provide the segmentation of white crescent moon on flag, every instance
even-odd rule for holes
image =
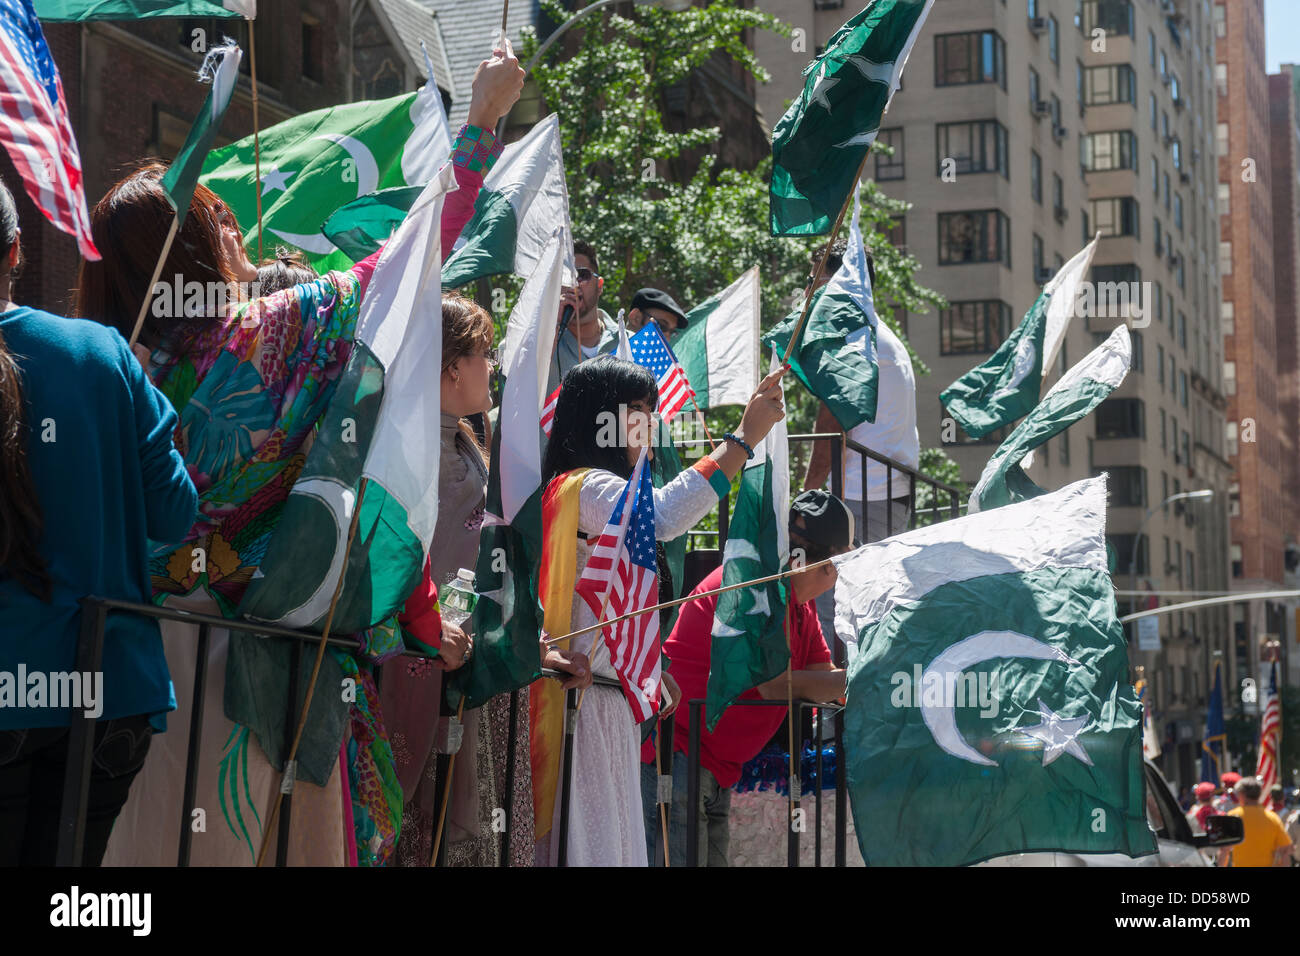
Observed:
[[[358,190],[357,199],[378,189],[379,174],[378,165],[371,151],[355,137],[342,134],[326,133],[312,138],[328,140],[346,151],[355,164]],[[336,251],[335,245],[322,234],[298,234],[267,228],[269,232],[308,252],[319,255],[327,255]]]
[[[953,686],[962,671],[978,663],[997,658],[1028,658],[1078,664],[1074,659],[1046,643],[1012,631],[984,631],[949,646],[933,660],[922,675],[921,682],[922,688],[935,676],[945,691],[945,703],[941,705],[922,705],[922,717],[939,747],[949,754],[979,765],[996,766],[996,762],[981,754],[962,737],[957,727],[953,701],[946,700],[948,687]],[[919,686],[915,692],[922,693]]]

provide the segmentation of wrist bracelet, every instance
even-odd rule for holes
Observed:
[[[742,439],[731,433],[725,433],[724,440],[730,441],[740,446],[746,453],[749,460],[754,460],[755,453],[751,446]]]

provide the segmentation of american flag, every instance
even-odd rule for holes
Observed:
[[[658,592],[653,486],[644,448],[632,475],[594,547],[576,588],[600,622],[655,604]],[[613,666],[638,723],[651,718],[658,710],[660,691],[659,619],[657,610],[632,617],[602,629]]]
[[[58,73],[30,0],[0,0],[0,137],[24,183],[28,195],[54,226],[75,236],[84,259],[97,260],[101,257],[93,244],[78,151]]]
[[[540,424],[546,436],[549,437],[552,431],[555,413],[561,386],[557,386],[557,388],[548,396],[540,418]]]
[[[1280,711],[1280,701],[1277,684],[1277,664],[1275,660],[1271,668],[1270,681],[1265,706],[1261,720],[1259,752],[1256,774],[1260,781],[1266,801],[1269,790],[1280,781],[1278,766],[1278,756],[1281,718]]]
[[[684,371],[664,339],[656,323],[648,323],[630,339],[632,360],[649,370],[656,378],[658,390],[658,415],[665,424],[695,395]]]

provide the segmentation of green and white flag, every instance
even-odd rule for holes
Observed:
[[[843,756],[859,845],[867,865],[954,866],[1030,851],[1148,855],[1157,849],[1145,816],[1140,707],[1129,679],[1127,647],[1118,617],[1105,546],[1106,483],[1103,475],[1018,504],[921,528],[837,558],[836,631],[858,639],[848,670]]]
[[[525,685],[541,674],[538,638],[544,620],[538,594],[542,541],[542,436],[539,426],[557,330],[556,321],[564,286],[572,283],[575,272],[567,223],[555,226],[509,318],[502,353],[505,382],[491,457],[485,519],[481,532],[475,579],[479,596],[474,613],[475,652],[467,664],[449,676],[449,695],[455,706],[463,695],[469,708],[480,706],[493,696]]]
[[[348,635],[378,626],[385,633],[372,640],[393,644],[396,615],[421,580],[438,513],[440,391],[430,387],[441,375],[440,221],[445,195],[457,186],[449,163],[429,185],[380,257],[360,308],[353,350],[318,427],[313,446],[284,505],[266,553],[239,606],[239,614],[255,620],[315,631],[321,630],[337,587],[339,595],[331,626],[333,634]],[[225,700],[226,716],[253,729],[273,765],[283,760],[283,720],[291,653],[286,641],[232,634]],[[315,694],[298,759],[300,776],[321,786],[330,777],[349,706],[336,694]],[[325,655],[320,686],[338,687],[344,675],[333,655]],[[351,545],[348,539],[364,479],[365,488]]]
[[[382,100],[345,104],[296,116],[261,132],[261,181],[256,180],[253,136],[209,153],[201,180],[231,208],[245,235],[245,244],[251,258],[257,251],[257,197],[261,192],[264,253],[282,244],[300,249],[318,272],[349,268],[354,262],[319,232],[324,222],[341,206],[383,188],[429,184],[450,156],[440,147],[446,128],[437,87],[431,81],[417,92]]]
[[[1024,474],[1030,463],[1029,456],[1034,450],[1090,413],[1122,383],[1131,366],[1131,340],[1127,327],[1123,325],[1117,327],[1105,341],[1069,370],[998,448],[985,467],[977,484],[971,494],[968,511],[972,513],[1035,497],[1045,493]]]
[[[1087,274],[1100,237],[1097,237],[1063,266],[1043,290],[1020,324],[989,359],[966,373],[941,393],[940,400],[970,437],[978,438],[1020,419],[1038,404],[1045,369],[1050,371],[1074,314],[1080,285]]]
[[[789,646],[784,632],[788,581],[782,580],[721,593],[718,597],[711,635],[710,667],[707,686],[706,725],[711,732],[730,704],[747,691],[781,674],[789,664]],[[742,471],[739,491],[723,555],[722,586],[779,573],[790,558],[788,532],[790,487],[786,420],[782,419],[771,429]],[[779,365],[779,358],[773,357],[772,371]]]
[[[857,182],[858,172],[878,132],[883,114],[898,85],[909,55],[934,0],[870,0],[864,10],[841,27],[829,40],[823,54],[804,69],[804,88],[773,130],[773,169],[770,186],[771,235],[826,235]]]
[[[696,402],[701,409],[731,404],[746,404],[757,386],[760,355],[760,288],[758,266],[753,266],[721,292],[687,313],[688,327],[674,340],[673,349],[695,393]]]
[[[200,18],[213,17],[254,19],[256,15],[256,0],[33,0],[39,20],[50,22],[78,22],[96,20],[133,20],[154,17],[173,17]]]
[[[457,288],[486,276],[511,273],[526,277],[531,275],[557,225],[569,225],[569,207],[557,113],[544,118],[522,140],[507,146],[487,177],[476,201],[475,212],[457,240],[442,272],[446,288]]]
[[[211,48],[199,72],[200,81],[210,81],[212,85],[204,104],[193,124],[183,147],[163,177],[161,183],[169,203],[175,211],[178,231],[185,220],[202,167],[219,129],[238,79],[238,71],[243,52],[232,42]]]
[[[879,376],[876,346],[877,323],[864,243],[859,224],[859,204],[855,193],[849,240],[842,266],[815,296],[798,344],[789,356],[791,368],[808,389],[825,403],[845,432],[864,422],[876,421]],[[782,355],[802,312],[798,309],[763,336],[764,345],[775,346]]]

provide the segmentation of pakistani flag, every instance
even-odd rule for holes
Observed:
[[[318,272],[349,268],[354,262],[320,232],[323,223],[343,205],[384,188],[428,184],[449,157],[439,145],[445,137],[446,123],[436,86],[430,81],[420,91],[384,100],[345,104],[296,116],[260,133],[261,181],[256,178],[253,136],[209,153],[201,180],[231,208],[245,234],[245,244],[251,257],[257,253],[257,197],[261,195],[264,252],[280,244],[300,249]]]
[[[934,0],[870,0],[864,10],[841,27],[830,39],[823,54],[804,70],[804,89],[773,130],[773,169],[770,186],[770,211],[772,236],[828,234],[856,183],[865,158],[879,130],[882,117],[899,83],[906,61]]]
[[[760,291],[758,266],[754,266],[720,293],[687,313],[688,327],[675,339],[673,349],[696,395],[696,402],[701,409],[731,404],[746,404],[757,386],[760,351]]]
[[[1100,237],[1097,237],[1069,261],[1045,287],[1018,327],[988,360],[966,373],[942,392],[939,399],[970,437],[978,438],[1020,419],[1038,404],[1045,369],[1049,371],[1058,353],[1073,315],[1080,284],[1087,273]]]
[[[506,378],[493,443],[486,507],[475,577],[479,597],[474,613],[475,652],[467,664],[449,676],[449,699],[456,705],[463,695],[469,708],[480,706],[493,696],[526,685],[540,675],[541,662],[538,641],[544,618],[539,599],[539,572],[542,550],[542,441],[538,421],[545,399],[562,289],[573,281],[572,246],[565,223],[552,231],[508,321],[502,359]]]
[[[176,225],[178,230],[185,220],[202,167],[218,131],[238,79],[238,71],[242,53],[237,45],[231,43],[212,48],[205,59],[199,75],[201,80],[211,80],[212,87],[189,133],[186,142],[162,179],[162,186],[169,202],[176,214]]]
[[[1157,849],[1145,817],[1140,707],[1128,678],[1128,658],[1105,551],[1106,488],[1104,475],[1025,502],[908,532],[837,559],[836,630],[857,636],[857,649],[849,664],[844,739],[847,778],[861,853],[869,865],[952,866],[1030,851],[1148,855]]]
[[[1043,491],[1026,476],[1024,458],[1035,449],[1090,413],[1123,381],[1131,365],[1131,341],[1126,325],[1117,327],[1105,341],[1069,370],[1054,386],[1023,422],[1007,437],[990,459],[971,495],[968,510],[973,513],[1042,495]]]
[[[557,113],[550,115],[536,125],[523,139],[506,148],[487,177],[477,199],[474,214],[456,242],[442,272],[445,287],[454,289],[486,276],[511,273],[526,277],[532,274],[556,227],[569,224],[569,210]]]
[[[875,313],[864,242],[859,225],[859,205],[855,194],[849,241],[842,266],[822,289],[815,293],[806,323],[789,360],[793,370],[806,387],[825,403],[845,432],[864,422],[875,422],[877,406],[878,372]],[[763,340],[767,346],[776,346],[783,355],[802,311],[796,311],[767,333]]]
[[[255,620],[316,631],[322,629],[341,575],[342,579],[331,632],[345,636],[378,625],[387,628],[420,580],[436,524],[438,507],[440,394],[435,384],[441,372],[440,220],[445,195],[457,186],[449,163],[429,185],[379,259],[358,317],[355,343],[302,470],[282,510],[276,531],[239,607],[239,613]],[[266,672],[268,653],[289,654],[283,642],[232,638],[226,697],[226,716],[255,730],[272,763],[278,762],[283,740],[272,731],[283,719],[283,688],[270,688],[258,675]],[[338,738],[347,706],[338,707],[339,694],[316,694],[312,710],[325,726],[300,754],[301,774],[322,785],[337,759]],[[324,674],[321,686],[338,687],[341,673]],[[350,545],[348,538],[360,496],[360,513]]]
[[[95,20],[133,20],[154,17],[178,17],[195,18],[218,17],[229,18],[242,17],[253,20],[256,16],[256,0],[33,0],[39,20],[51,22],[75,22]]]
[[[711,635],[710,667],[707,686],[706,725],[712,732],[729,705],[745,692],[779,675],[790,664],[789,645],[784,630],[787,597],[785,581],[776,581],[721,593],[718,597]],[[786,421],[782,419],[772,428],[742,472],[736,505],[731,519],[723,557],[723,586],[780,573],[789,558],[788,524],[790,491]],[[780,364],[774,356],[773,370]]]

